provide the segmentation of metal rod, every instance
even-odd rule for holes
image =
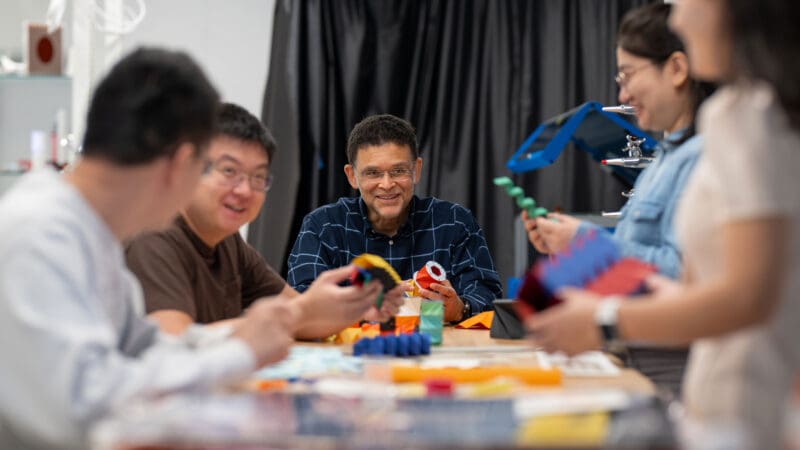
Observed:
[[[616,106],[606,106],[601,109],[605,112],[612,112],[621,114],[634,115],[636,112],[635,107],[628,105],[620,105]]]

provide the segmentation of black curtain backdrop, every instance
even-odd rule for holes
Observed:
[[[423,175],[416,193],[457,202],[471,209],[484,229],[500,277],[517,276],[513,271],[513,222],[519,211],[508,196],[491,182],[494,176],[511,175],[504,163],[540,122],[589,100],[616,105],[614,38],[620,17],[628,10],[648,0],[279,0],[276,5],[269,77],[264,98],[262,119],[271,129],[280,147],[271,166],[277,178],[258,219],[250,225],[248,240],[285,276],[285,262],[305,214],[342,196],[358,195],[347,183],[344,173],[346,140],[351,127],[369,114],[390,113],[406,118],[416,127],[423,160]],[[567,148],[554,165],[512,177],[544,207],[572,212],[595,212],[617,209],[625,202],[619,193],[627,187],[579,150]]]

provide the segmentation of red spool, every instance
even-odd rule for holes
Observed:
[[[421,269],[414,273],[413,279],[416,286],[422,289],[430,289],[430,283],[441,283],[446,280],[446,271],[440,264],[434,261],[428,261]]]

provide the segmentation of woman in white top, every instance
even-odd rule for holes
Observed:
[[[687,418],[685,430],[690,448],[781,448],[784,403],[800,364],[800,186],[800,14],[800,3],[777,0],[682,0],[675,4],[671,23],[685,41],[695,77],[726,83],[701,110],[700,127],[705,136],[704,147],[677,214],[676,228],[684,253],[683,281],[680,285],[654,279],[652,294],[633,300],[599,298],[583,291],[563,291],[564,304],[532,317],[526,324],[536,343],[550,350],[558,349],[573,353],[601,346],[602,337],[670,344],[694,341],[684,391]]]

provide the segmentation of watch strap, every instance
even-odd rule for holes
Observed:
[[[461,320],[465,320],[471,316],[471,305],[469,301],[465,299],[461,299],[464,305],[462,311],[462,316]]]
[[[617,297],[607,297],[602,299],[595,312],[594,318],[607,349],[615,351],[624,346],[618,328],[618,311],[621,304],[621,298]]]

